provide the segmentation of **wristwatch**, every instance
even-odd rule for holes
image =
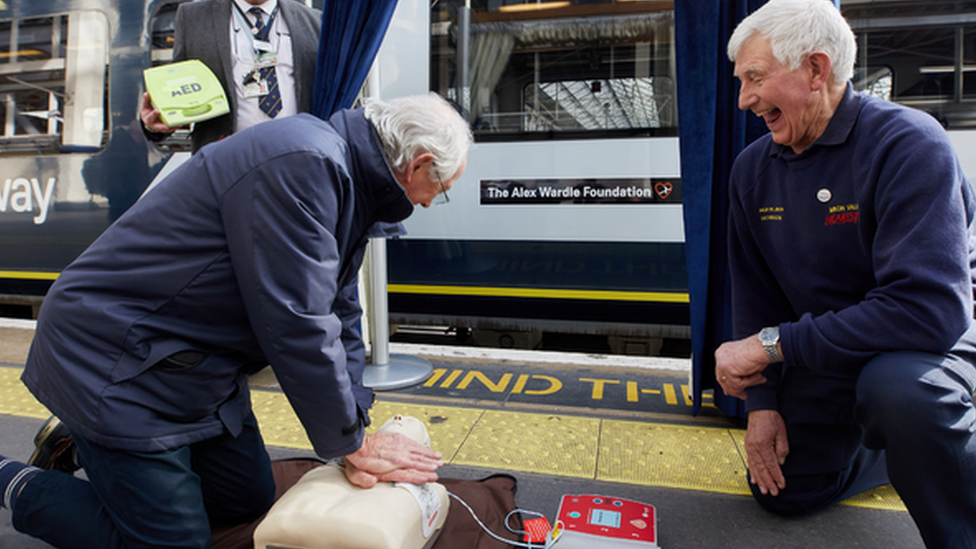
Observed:
[[[762,329],[759,333],[759,339],[772,363],[783,362],[783,358],[778,349],[777,345],[780,339],[779,328],[778,327],[767,327]]]

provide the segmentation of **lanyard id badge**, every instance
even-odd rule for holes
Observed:
[[[255,98],[261,98],[269,93],[269,86],[266,75],[271,71],[266,69],[275,69],[277,64],[278,57],[277,52],[271,51],[271,44],[267,42],[255,40],[255,64],[251,71],[245,74],[242,84],[244,97],[248,99]]]
[[[249,37],[253,47],[254,57],[254,67],[244,75],[242,83],[242,91],[245,99],[261,98],[269,93],[268,75],[276,68],[278,57],[277,52],[272,44],[266,37],[277,12],[277,6],[270,16],[263,33],[259,36],[253,26],[245,17],[235,2],[235,14],[239,19],[241,24],[252,28]]]
[[[269,90],[267,80],[261,77],[258,69],[255,69],[245,74],[242,85],[243,96],[247,99],[260,98],[268,94]]]

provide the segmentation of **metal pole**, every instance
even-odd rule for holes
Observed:
[[[365,386],[377,390],[392,390],[411,386],[422,382],[432,375],[433,368],[429,361],[422,358],[406,355],[389,355],[389,315],[388,308],[386,238],[372,238],[369,243],[368,265],[369,277],[369,309],[372,313],[368,323],[371,334],[371,357],[363,372],[363,382]],[[367,97],[380,98],[378,58],[374,63],[367,82]]]
[[[964,91],[964,28],[961,26],[956,28],[955,47],[955,68],[954,95],[953,100],[957,103],[962,102]]]
[[[369,247],[370,275],[370,282],[369,295],[372,318],[370,325],[372,335],[371,340],[371,364],[376,365],[386,365],[390,363],[389,350],[388,298],[386,286],[387,279],[386,242],[384,238],[375,238],[370,240]]]
[[[860,82],[862,87],[859,89],[868,89],[868,85],[867,78],[869,73],[868,60],[868,37],[867,32],[860,32],[857,36],[859,63],[858,61],[857,77],[856,80]]]
[[[432,375],[433,368],[428,360],[418,357],[400,354],[394,355],[389,354],[389,331],[387,283],[386,240],[381,238],[370,239],[370,298],[373,314],[370,324],[373,333],[370,362],[364,370],[364,385],[375,390],[392,390],[411,386],[422,382]]]
[[[465,118],[469,117],[472,110],[470,102],[472,94],[469,90],[469,60],[470,38],[470,19],[471,15],[470,0],[466,0],[465,6],[458,8],[459,31],[457,41],[456,63],[457,67],[457,85],[458,103],[461,107]]]

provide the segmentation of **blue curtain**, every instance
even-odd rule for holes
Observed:
[[[351,107],[365,80],[383,39],[397,4],[397,0],[325,0],[322,10],[322,26],[313,94],[313,106],[312,113],[321,118],[326,119],[339,110]]]
[[[726,45],[736,25],[747,15],[764,4],[766,0],[682,0],[674,3],[675,8],[678,109],[686,256],[688,269],[694,382],[693,411],[697,415],[702,405],[701,390],[714,388],[714,404],[731,416],[745,416],[742,402],[723,393],[714,378],[714,350],[724,341],[731,338],[730,301],[726,246],[728,199],[727,184],[732,162],[744,146],[767,131],[761,119],[737,109],[738,85],[726,53]]]

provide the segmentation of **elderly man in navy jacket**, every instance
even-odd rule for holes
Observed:
[[[59,547],[210,547],[210,522],[239,522],[255,519],[270,507],[275,492],[269,461],[250,404],[247,376],[269,363],[320,457],[344,457],[348,479],[366,488],[380,481],[425,482],[435,480],[441,456],[399,435],[364,434],[373,394],[362,383],[365,354],[358,323],[361,313],[355,284],[368,237],[395,234],[417,203],[426,207],[462,175],[471,138],[469,127],[451,106],[434,94],[366,104],[363,110],[339,112],[326,122],[307,114],[269,122],[202,149],[134,206],[62,273],[45,300],[23,377],[25,384],[70,430],[72,446],[41,465],[63,470],[40,470],[6,459],[0,466],[0,487],[16,528]],[[64,473],[78,466],[84,466],[89,482]]]

